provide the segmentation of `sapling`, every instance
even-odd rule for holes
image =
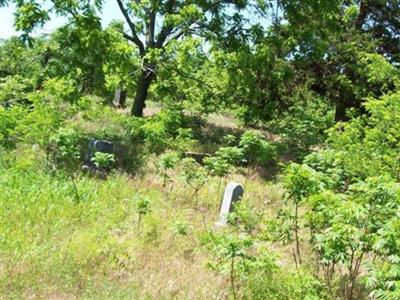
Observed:
[[[173,228],[174,235],[182,235],[186,236],[188,234],[189,226],[187,223],[180,221],[175,221],[172,228]]]
[[[235,135],[229,134],[225,136],[224,135],[223,139],[222,139],[225,144],[230,146],[236,143],[237,137]]]
[[[177,136],[170,143],[172,148],[176,150],[177,152],[182,153],[188,150],[188,149],[196,144],[196,141],[193,136],[193,132],[191,128],[178,128],[177,132]]]
[[[171,181],[171,179],[168,173],[168,171],[175,168],[179,160],[179,154],[173,151],[167,151],[159,157],[159,160],[156,165],[157,171],[160,175],[162,177],[163,183],[163,187],[167,186],[167,182]]]
[[[75,201],[78,202],[80,201],[80,196],[77,185],[75,181],[75,175],[74,171],[76,164],[80,158],[80,152],[78,146],[78,141],[80,137],[78,132],[73,129],[69,128],[60,128],[57,133],[52,136],[49,141],[48,146],[47,153],[47,157],[50,158],[53,164],[61,167],[66,170],[69,174],[71,182],[73,186],[75,197]]]
[[[240,201],[235,204],[233,212],[228,215],[228,219],[229,223],[236,224],[241,227],[250,235],[254,235],[256,229],[262,218],[262,211],[256,211],[253,209],[246,203],[242,201]]]
[[[151,203],[149,199],[147,197],[138,195],[136,198],[134,204],[135,211],[136,211],[138,215],[137,228],[137,232],[140,233],[141,224],[143,216],[144,216],[151,212]]]
[[[294,255],[296,266],[302,263],[300,250],[299,225],[299,209],[301,204],[310,196],[317,193],[323,187],[323,183],[319,180],[318,176],[319,174],[311,168],[306,165],[300,165],[292,162],[287,168],[285,172],[284,183],[285,188],[287,189],[286,198],[287,203],[291,201],[294,206],[294,212],[291,217],[293,221],[292,229],[295,237],[295,250]]]
[[[236,166],[241,164],[245,162],[244,151],[242,148],[241,148],[233,146],[229,147],[222,147],[217,150],[215,154],[215,156],[220,158],[224,160],[229,164],[232,166]]]
[[[221,147],[216,151],[215,156],[211,157],[205,158],[204,162],[206,167],[211,175],[219,177],[217,192],[217,196],[218,198],[223,177],[225,180],[225,185],[227,176],[231,173],[233,168],[237,165],[242,162],[244,158],[243,155],[243,150],[237,147]]]
[[[237,276],[238,264],[242,263],[248,260],[252,260],[254,258],[250,255],[250,251],[253,246],[253,240],[244,236],[236,236],[232,234],[225,233],[217,234],[209,231],[203,238],[202,242],[211,252],[218,259],[216,263],[210,262],[209,266],[221,272],[222,272],[227,268],[229,273],[230,289],[234,300],[238,299],[237,280]]]
[[[208,157],[204,159],[204,163],[209,173],[219,178],[217,192],[217,197],[219,197],[220,189],[222,181],[222,178],[226,178],[226,177],[229,173],[231,166],[225,159],[218,157]]]
[[[197,207],[199,199],[198,197],[198,193],[208,180],[206,170],[192,158],[186,158],[182,160],[183,170],[182,175],[187,185],[191,187],[194,191],[191,197],[195,199],[195,207]]]
[[[173,233],[173,234],[170,240],[170,244],[169,248],[173,246],[173,242],[178,235],[185,236],[187,236],[189,231],[190,227],[187,223],[183,222],[184,221],[175,220],[173,224],[171,229]]]

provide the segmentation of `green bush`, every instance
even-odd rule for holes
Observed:
[[[23,119],[27,112],[23,107],[18,106],[14,106],[10,108],[4,108],[0,103],[0,145],[1,145],[7,148],[14,148],[18,140],[19,135],[17,134],[16,129],[18,125],[19,120]]]
[[[201,236],[201,242],[211,254],[213,258],[209,265],[213,269],[229,277],[230,283],[230,291],[234,299],[274,299],[278,300],[283,299],[291,300],[296,299],[300,300],[305,299],[324,299],[323,289],[321,283],[304,269],[300,269],[295,271],[284,269],[278,266],[277,259],[273,254],[262,248],[257,246],[256,240],[252,239],[247,236],[234,234],[226,232],[220,233],[209,232]]]
[[[313,300],[330,299],[323,293],[323,287],[320,281],[309,272],[304,269],[300,269],[295,271],[289,271],[278,267],[276,260],[270,253],[264,253],[252,261],[247,261],[245,267],[246,273],[244,277],[246,281],[245,294],[249,299],[292,300]]]
[[[243,150],[244,155],[250,165],[255,164],[259,164],[264,167],[273,160],[276,156],[276,147],[264,139],[263,135],[259,132],[254,130],[251,130],[244,132],[240,139],[239,145]]]
[[[366,286],[374,297],[385,299],[395,299],[399,294],[398,250],[399,239],[397,222],[400,204],[399,174],[399,151],[400,135],[398,130],[400,122],[400,95],[398,91],[384,96],[379,99],[368,99],[365,106],[370,116],[355,117],[346,124],[339,124],[330,130],[326,148],[308,156],[305,161],[308,165],[290,165],[284,179],[290,200],[294,200],[296,211],[294,215],[298,221],[300,216],[304,216],[302,222],[295,222],[292,228],[297,231],[307,227],[313,252],[324,272],[324,281],[331,294],[340,294],[349,299],[357,297],[356,290],[360,282],[361,265],[368,265],[369,272],[364,275]],[[345,267],[347,271],[344,275],[339,275],[337,270]],[[342,286],[336,286],[339,278]],[[294,216],[289,214],[286,218]]]
[[[170,181],[171,181],[168,171],[175,168],[179,162],[180,158],[179,154],[173,151],[168,151],[166,152],[160,156],[156,164],[157,172],[162,178],[163,182],[163,186],[167,186],[165,185]]]
[[[324,143],[327,137],[326,130],[330,128],[334,125],[334,111],[332,106],[328,104],[327,100],[313,94],[306,86],[298,89],[290,99],[292,105],[284,112],[269,122],[269,129],[274,133],[279,135],[280,139],[280,146],[288,153],[298,159],[302,158],[307,154],[315,147]]]
[[[55,134],[50,137],[49,146],[47,150],[52,161],[55,165],[67,168],[71,168],[77,165],[81,156],[81,151],[79,147],[79,143],[80,137],[79,133],[71,128],[60,128]]]

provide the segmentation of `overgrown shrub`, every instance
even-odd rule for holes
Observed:
[[[234,299],[274,299],[278,300],[283,299],[291,300],[296,299],[325,299],[321,283],[304,269],[289,271],[278,266],[277,259],[273,254],[261,247],[257,246],[256,240],[249,238],[251,237],[226,232],[218,233],[209,232],[201,237],[202,243],[214,258],[209,264],[211,268],[223,274],[229,278],[230,284],[230,292]]]
[[[310,166],[291,164],[284,180],[290,196],[298,207],[294,216],[298,218],[300,210],[305,215],[304,223],[295,223],[294,229],[308,228],[312,248],[322,270],[322,276],[332,296],[341,292],[348,300],[357,298],[356,287],[360,282],[361,266],[365,264],[369,265],[369,273],[365,275],[371,294],[381,299],[394,299],[399,295],[397,262],[398,258],[396,244],[398,244],[397,226],[395,220],[398,216],[400,204],[399,169],[398,155],[400,136],[398,132],[400,121],[399,113],[400,101],[399,93],[384,95],[381,99],[369,99],[365,105],[370,116],[355,117],[346,124],[339,124],[330,130],[327,148],[307,157],[305,161]],[[337,287],[338,270],[345,267],[347,271],[342,278],[342,287]]]
[[[250,165],[254,164],[258,164],[264,167],[266,167],[268,163],[272,162],[276,155],[276,149],[274,145],[267,141],[259,131],[251,130],[244,132],[240,139],[239,145],[243,150],[244,155]]]
[[[81,156],[81,151],[79,148],[79,142],[80,136],[78,132],[71,128],[59,128],[55,134],[50,137],[49,146],[47,150],[50,157],[53,163],[60,167],[71,168],[77,165]]]
[[[334,125],[334,111],[332,106],[328,104],[326,100],[311,92],[306,86],[298,89],[295,94],[291,97],[290,101],[292,104],[286,111],[269,122],[269,129],[280,136],[280,145],[286,153],[290,153],[290,155],[297,159],[301,159],[312,150],[313,147],[323,144],[327,137],[326,130],[330,128]]]

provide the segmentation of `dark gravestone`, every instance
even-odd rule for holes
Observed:
[[[239,201],[243,195],[244,191],[243,187],[239,184],[237,183],[231,182],[227,184],[224,194],[224,197],[221,205],[218,223],[218,225],[222,225],[222,226],[227,224],[228,216],[229,213],[233,210],[235,203]]]
[[[189,152],[185,152],[184,155],[187,158],[193,158],[197,163],[202,164],[203,164],[204,158],[209,157],[211,157],[211,155],[207,153]]]
[[[93,139],[89,141],[89,146],[88,151],[85,157],[85,165],[88,167],[93,168],[97,168],[92,160],[94,156],[95,158],[95,153],[98,152],[113,154],[114,152],[114,147],[113,143],[110,142],[105,140],[97,140]]]

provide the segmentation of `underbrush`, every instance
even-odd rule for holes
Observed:
[[[229,281],[224,268],[207,267],[216,264],[213,246],[204,238],[212,234],[240,239],[243,234],[264,246],[248,249],[254,259],[238,264],[237,290],[240,297],[261,298],[266,294],[277,299],[300,299],[314,283],[296,280],[297,272],[290,263],[284,267],[294,273],[283,273],[270,243],[259,238],[263,235],[263,221],[273,216],[281,198],[282,190],[279,186],[265,184],[261,178],[246,182],[243,211],[238,211],[238,224],[228,229],[217,229],[214,224],[218,218],[218,211],[223,192],[219,178],[212,176],[207,178],[207,184],[201,187],[195,197],[185,178],[184,166],[178,165],[176,169],[170,171],[171,178],[163,187],[163,178],[158,175],[154,167],[155,157],[147,164],[145,176],[130,177],[115,171],[109,174],[106,180],[82,174],[76,176],[74,185],[66,171],[49,173],[37,149],[28,147],[17,152],[2,152],[2,171],[0,175],[0,199],[2,215],[0,222],[1,249],[0,294],[6,298],[88,298],[92,299],[171,298],[224,298],[232,296]],[[231,173],[223,181],[224,185],[229,179],[245,183],[243,175]],[[280,289],[290,280],[295,284],[285,292]],[[270,255],[268,272],[264,267],[263,257]],[[258,216],[258,222],[251,222],[253,216]],[[265,282],[274,285],[266,290]],[[79,194],[79,202],[75,196],[75,187]],[[264,255],[258,258],[257,252]]]

